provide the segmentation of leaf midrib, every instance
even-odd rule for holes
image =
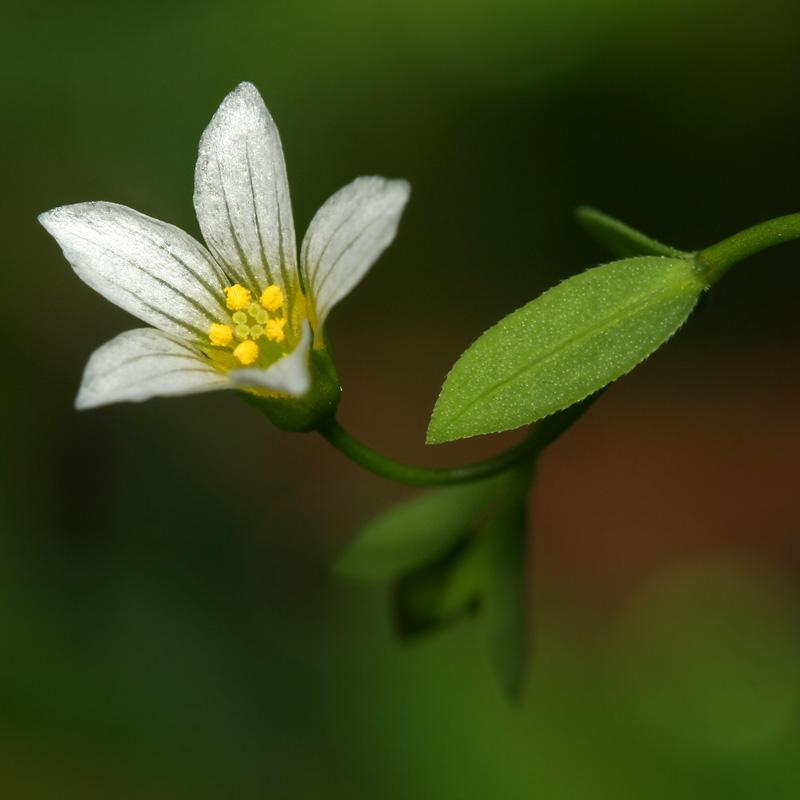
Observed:
[[[515,380],[522,374],[532,369],[538,364],[554,357],[570,345],[579,343],[588,338],[599,330],[625,318],[632,316],[644,307],[674,287],[666,287],[648,295],[633,305],[621,310],[597,323],[586,330],[571,336],[546,353],[524,364],[500,383],[480,393],[472,398],[452,419],[457,420],[473,407],[477,403],[483,401],[500,391]]]

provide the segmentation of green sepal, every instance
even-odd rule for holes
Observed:
[[[692,258],[670,258],[649,256],[622,260],[591,269],[561,283],[513,313],[485,332],[460,358],[447,377],[431,418],[427,439],[430,444],[518,428],[573,405],[625,374],[665,342],[685,321],[708,283]]]
[[[439,557],[448,553],[478,525],[481,516],[494,501],[505,479],[500,477],[492,479],[428,492],[398,505],[369,523],[338,559],[333,571],[339,576],[377,582],[397,579],[415,569],[429,564]]]
[[[576,211],[576,215],[581,226],[599,242],[609,248],[613,254],[621,258],[644,256],[683,257],[690,254],[663,244],[651,238],[620,221],[598,210],[588,206],[579,206]]]
[[[300,398],[277,395],[264,395],[244,390],[236,392],[240,397],[263,414],[280,430],[286,432],[307,432],[315,430],[334,417],[341,398],[341,386],[329,348],[310,349],[308,365],[311,376],[311,388],[305,396]]]

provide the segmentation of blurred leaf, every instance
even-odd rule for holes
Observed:
[[[402,577],[396,585],[394,595],[394,614],[397,631],[402,637],[413,637],[451,623],[469,613],[478,612],[484,615],[485,644],[490,665],[504,694],[510,699],[518,698],[523,682],[527,649],[527,635],[525,585],[526,502],[531,479],[531,465],[504,476],[504,484],[497,499],[471,536],[458,542],[438,559]]]
[[[430,444],[521,427],[574,404],[631,370],[664,342],[679,328],[693,308],[706,285],[691,260],[648,256],[622,260],[588,270],[561,283],[490,328],[462,355],[447,377],[432,416],[427,439]]]
[[[409,637],[418,635],[454,621],[467,612],[476,610],[478,606],[478,596],[484,581],[484,566],[481,550],[474,539],[461,543],[438,560],[406,575],[399,580],[394,590],[394,614],[396,629],[400,637]]]
[[[526,480],[519,490],[511,496],[502,510],[490,523],[484,535],[489,547],[488,569],[481,604],[484,620],[487,654],[496,677],[503,691],[510,700],[518,698],[522,689],[528,645],[526,602],[526,498],[528,484]]]
[[[503,481],[502,477],[485,481],[429,492],[393,508],[370,523],[341,556],[335,567],[335,573],[341,576],[379,582],[394,579],[434,559],[449,550],[478,525],[478,517],[491,503]]]
[[[617,256],[623,258],[641,256],[684,257],[691,254],[663,244],[651,238],[620,221],[589,206],[580,206],[575,213],[581,226],[598,241],[606,246]]]

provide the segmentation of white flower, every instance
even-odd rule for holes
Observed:
[[[108,299],[153,326],[124,332],[95,351],[87,364],[76,402],[77,408],[229,388],[243,389],[267,396],[303,397],[312,385],[308,365],[309,347],[323,348],[322,328],[332,307],[354,287],[393,240],[410,190],[406,181],[361,176],[335,194],[317,212],[303,241],[299,264],[284,159],[278,131],[255,86],[245,82],[226,97],[201,138],[195,176],[194,206],[207,248],[176,227],[113,203],[97,202],[60,207],[40,215],[40,221],[57,241],[78,276]]]

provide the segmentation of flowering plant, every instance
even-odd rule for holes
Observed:
[[[410,637],[481,609],[491,663],[506,693],[516,695],[522,684],[526,637],[524,571],[527,499],[539,454],[587,410],[605,387],[633,368],[678,331],[703,293],[740,260],[768,246],[800,237],[800,213],[765,222],[696,253],[669,247],[592,208],[579,209],[581,224],[622,258],[569,279],[505,317],[468,348],[448,375],[432,415],[427,441],[437,443],[538,423],[520,444],[484,462],[446,469],[419,468],[387,459],[353,438],[336,420],[340,389],[324,329],[329,312],[356,285],[394,239],[410,190],[406,181],[362,176],[333,195],[313,217],[298,257],[284,159],[277,130],[256,88],[245,82],[227,96],[201,138],[195,177],[194,203],[205,246],[178,228],[112,202],[83,203],[54,209],[39,217],[79,276],[108,299],[153,326],[125,332],[99,348],[88,361],[76,402],[77,408],[232,388],[285,431],[317,431],[339,450],[374,473],[411,485],[446,488],[399,506],[372,523],[340,559],[338,572],[362,580],[393,581],[397,632]]]

